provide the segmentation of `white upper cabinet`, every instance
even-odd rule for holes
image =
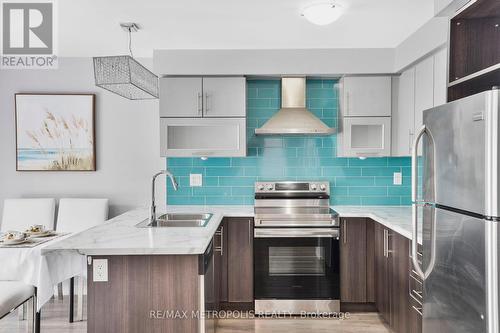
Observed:
[[[160,79],[160,117],[202,117],[202,77],[166,77]]]
[[[447,103],[447,62],[448,54],[447,49],[441,49],[433,55],[426,58],[404,72],[401,75],[397,80],[397,100],[393,114],[392,141],[392,156],[410,156],[415,133],[419,130],[423,124],[423,112],[433,107]]]
[[[415,70],[415,115],[414,119],[415,133],[420,129],[423,124],[423,111],[434,106],[434,58],[431,56],[416,65]]]
[[[246,79],[243,77],[207,77],[203,79],[203,117],[246,117]]]
[[[211,117],[215,118],[246,117],[246,79],[242,77],[166,77],[160,79],[160,117],[175,117],[192,118]]]
[[[407,156],[410,154],[413,141],[414,133],[415,96],[415,66],[402,73],[400,77],[395,80],[397,98],[396,99],[396,110],[392,116],[392,156]]]
[[[359,77],[344,77],[341,84],[342,88],[341,99],[341,112],[343,117],[359,117],[372,116],[376,117],[391,116],[391,77],[385,76],[361,76]]]
[[[445,104],[447,101],[447,79],[448,75],[447,64],[448,53],[446,48],[439,51],[439,52],[434,55],[434,106]]]

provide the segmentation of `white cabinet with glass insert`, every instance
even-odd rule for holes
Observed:
[[[345,117],[343,121],[342,140],[343,144],[339,152],[339,156],[350,157],[360,157],[389,156],[391,151],[391,117]]]
[[[174,157],[237,157],[246,156],[246,118],[161,118],[160,122],[161,130],[160,141],[161,139],[161,156]]]
[[[340,113],[341,117],[340,130],[338,137],[338,150],[337,155],[340,157],[359,157],[382,156],[390,156],[391,148],[392,78],[388,76],[358,76],[354,77],[344,77],[340,83]]]

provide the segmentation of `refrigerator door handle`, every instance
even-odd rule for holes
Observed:
[[[434,140],[432,136],[428,131],[425,125],[423,125],[416,135],[412,150],[411,168],[412,174],[412,186],[411,190],[412,194],[412,238],[411,242],[412,256],[412,260],[415,270],[420,277],[424,280],[429,276],[433,269],[435,264],[436,233],[435,230],[435,216],[432,217],[431,222],[430,262],[424,273],[417,259],[418,241],[418,208],[419,204],[418,197],[418,145],[424,134],[427,134],[433,146],[434,144]],[[436,152],[435,147],[432,151]]]

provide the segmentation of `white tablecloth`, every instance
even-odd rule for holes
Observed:
[[[72,277],[79,275],[86,275],[86,257],[74,251],[59,251],[46,253],[42,255],[41,250],[45,247],[63,239],[71,235],[67,235],[55,239],[32,248],[0,248],[0,280],[19,280],[24,282],[37,288],[37,307],[38,311],[54,294],[54,286]]]

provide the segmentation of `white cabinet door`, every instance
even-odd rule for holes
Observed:
[[[423,111],[434,106],[434,57],[429,57],[416,65],[415,72],[415,115],[414,122],[415,134],[420,129],[423,124]]]
[[[344,77],[342,80],[342,99],[341,104],[342,108],[341,112],[343,116],[391,116],[391,77],[372,76],[366,77]]]
[[[160,117],[202,117],[202,77],[167,77],[160,79]]]
[[[397,102],[395,103],[397,106],[392,115],[392,156],[409,156],[411,152],[411,148],[413,140],[414,130],[415,97],[415,67],[412,67],[401,74],[401,76],[395,80],[397,83]]]
[[[246,79],[243,77],[205,77],[203,80],[203,117],[245,117],[246,113]]]
[[[441,50],[434,55],[434,103],[433,101],[434,106],[445,104],[447,101],[447,63],[448,53],[446,48]]]
[[[391,117],[345,117],[343,120],[343,130],[341,144],[338,155],[342,157],[360,157],[383,156],[390,156],[391,150]]]
[[[160,124],[161,156],[174,157],[217,157],[246,156],[246,118],[160,118]]]

